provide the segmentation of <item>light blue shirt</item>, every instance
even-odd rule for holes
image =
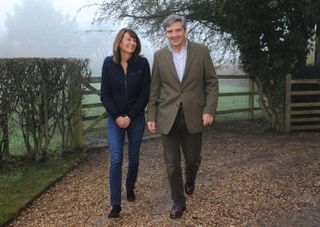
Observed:
[[[186,62],[187,56],[187,39],[185,45],[180,51],[181,52],[176,52],[172,47],[170,43],[169,43],[168,47],[172,54],[174,63],[178,77],[180,82],[182,81],[185,69]]]

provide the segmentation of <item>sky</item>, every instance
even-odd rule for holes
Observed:
[[[94,16],[95,8],[93,7],[89,8],[85,8],[82,10],[77,14],[78,9],[87,4],[89,4],[95,2],[100,2],[103,0],[51,0],[49,1],[53,2],[54,7],[65,15],[70,17],[71,18],[75,18],[78,23],[82,26],[89,24],[92,20]],[[7,14],[10,13],[9,14],[13,12],[14,7],[17,3],[17,5],[21,4],[24,0],[0,0],[0,32],[6,31],[5,30],[5,28],[4,23],[6,19]]]
[[[75,19],[77,23],[83,31],[90,30],[96,30],[92,27],[91,22],[93,21],[96,10],[96,7],[89,7],[83,8],[79,13],[78,10],[85,5],[96,3],[100,3],[104,0],[46,0],[52,2],[54,7],[65,16],[69,16],[70,20]],[[19,5],[23,3],[24,0],[7,0],[0,0],[0,37],[4,34],[6,30],[5,25],[7,14],[12,14],[15,7],[15,5]],[[151,63],[154,49],[148,40],[143,39],[142,46],[142,54],[148,58]],[[125,26],[125,24],[120,24],[116,26],[116,29]],[[25,0],[26,2],[31,0]],[[39,1],[45,1],[41,0]]]
[[[90,58],[90,60],[93,64],[96,71],[100,70],[100,66],[101,62],[106,55],[112,54],[112,43],[115,35],[118,28],[125,26],[123,23],[115,24],[105,24],[104,26],[109,29],[102,32],[95,32],[97,24],[93,27],[92,22],[98,7],[84,7],[79,11],[80,8],[87,5],[95,3],[100,3],[104,0],[46,0],[52,2],[55,9],[70,20],[75,20],[80,27],[81,32],[79,36],[84,36],[88,37],[97,35],[102,37],[101,45],[101,49],[96,49],[96,45],[92,45],[92,51],[88,51],[88,55],[80,56],[83,57]],[[6,34],[6,29],[5,22],[8,14],[13,14],[16,5],[22,5],[24,0],[0,0],[0,37]],[[41,48],[41,52],[37,47],[35,50],[29,48],[31,45],[29,40],[28,44],[23,44],[26,48],[25,49],[21,48],[22,53],[18,51],[21,55],[16,57],[37,56],[50,56],[57,53],[64,57],[69,56],[66,52],[65,55],[62,54],[63,50],[59,52],[49,49]],[[150,62],[152,62],[153,50],[148,41],[144,40],[142,44],[142,54],[148,58]],[[102,52],[100,50],[106,51],[98,56],[90,56],[89,52]],[[0,51],[0,56],[8,56],[6,51]],[[104,40],[109,43],[104,44]],[[107,33],[106,39],[103,38]],[[32,0],[25,0],[27,2]],[[36,47],[42,46],[40,44]],[[85,31],[91,31],[89,33]],[[39,39],[35,39],[36,42]],[[44,0],[38,0],[41,1],[46,1]]]

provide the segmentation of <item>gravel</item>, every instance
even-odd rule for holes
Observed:
[[[172,204],[165,169],[160,138],[150,139],[143,142],[141,149],[140,169],[138,181],[136,187],[136,201],[132,203],[125,201],[125,187],[122,188],[123,196],[122,210],[119,219],[111,220],[106,217],[110,209],[109,198],[108,173],[109,168],[107,148],[102,148],[97,151],[91,152],[88,158],[24,210],[9,226],[187,226],[280,226],[320,226],[320,132],[303,132],[287,134],[266,132],[258,121],[236,121],[231,122],[218,123],[210,130],[204,133],[202,161],[196,184],[196,189],[193,195],[187,198],[187,209],[182,218],[177,220],[170,219],[169,214]],[[127,169],[127,156],[125,156],[123,170],[124,176]],[[123,186],[125,180],[123,175]]]

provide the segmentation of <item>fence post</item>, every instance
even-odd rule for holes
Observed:
[[[249,112],[248,116],[249,120],[253,120],[254,118],[254,84],[253,77],[250,77],[249,79],[248,86],[249,94],[248,98]]]
[[[69,76],[70,84],[70,91],[69,89],[70,95],[70,100],[71,122],[71,130],[69,130],[69,138],[71,138],[71,145],[72,149],[82,149],[84,145],[83,129],[82,122],[82,92],[81,85],[82,80],[80,70],[78,65],[73,65],[72,63],[72,68]]]
[[[286,77],[286,106],[285,123],[285,130],[286,132],[290,132],[291,122],[291,74],[287,74]]]

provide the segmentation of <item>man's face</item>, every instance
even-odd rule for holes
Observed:
[[[181,22],[175,22],[167,27],[166,30],[166,34],[169,41],[171,45],[174,49],[179,50],[185,45],[185,41],[186,31],[183,27]]]

